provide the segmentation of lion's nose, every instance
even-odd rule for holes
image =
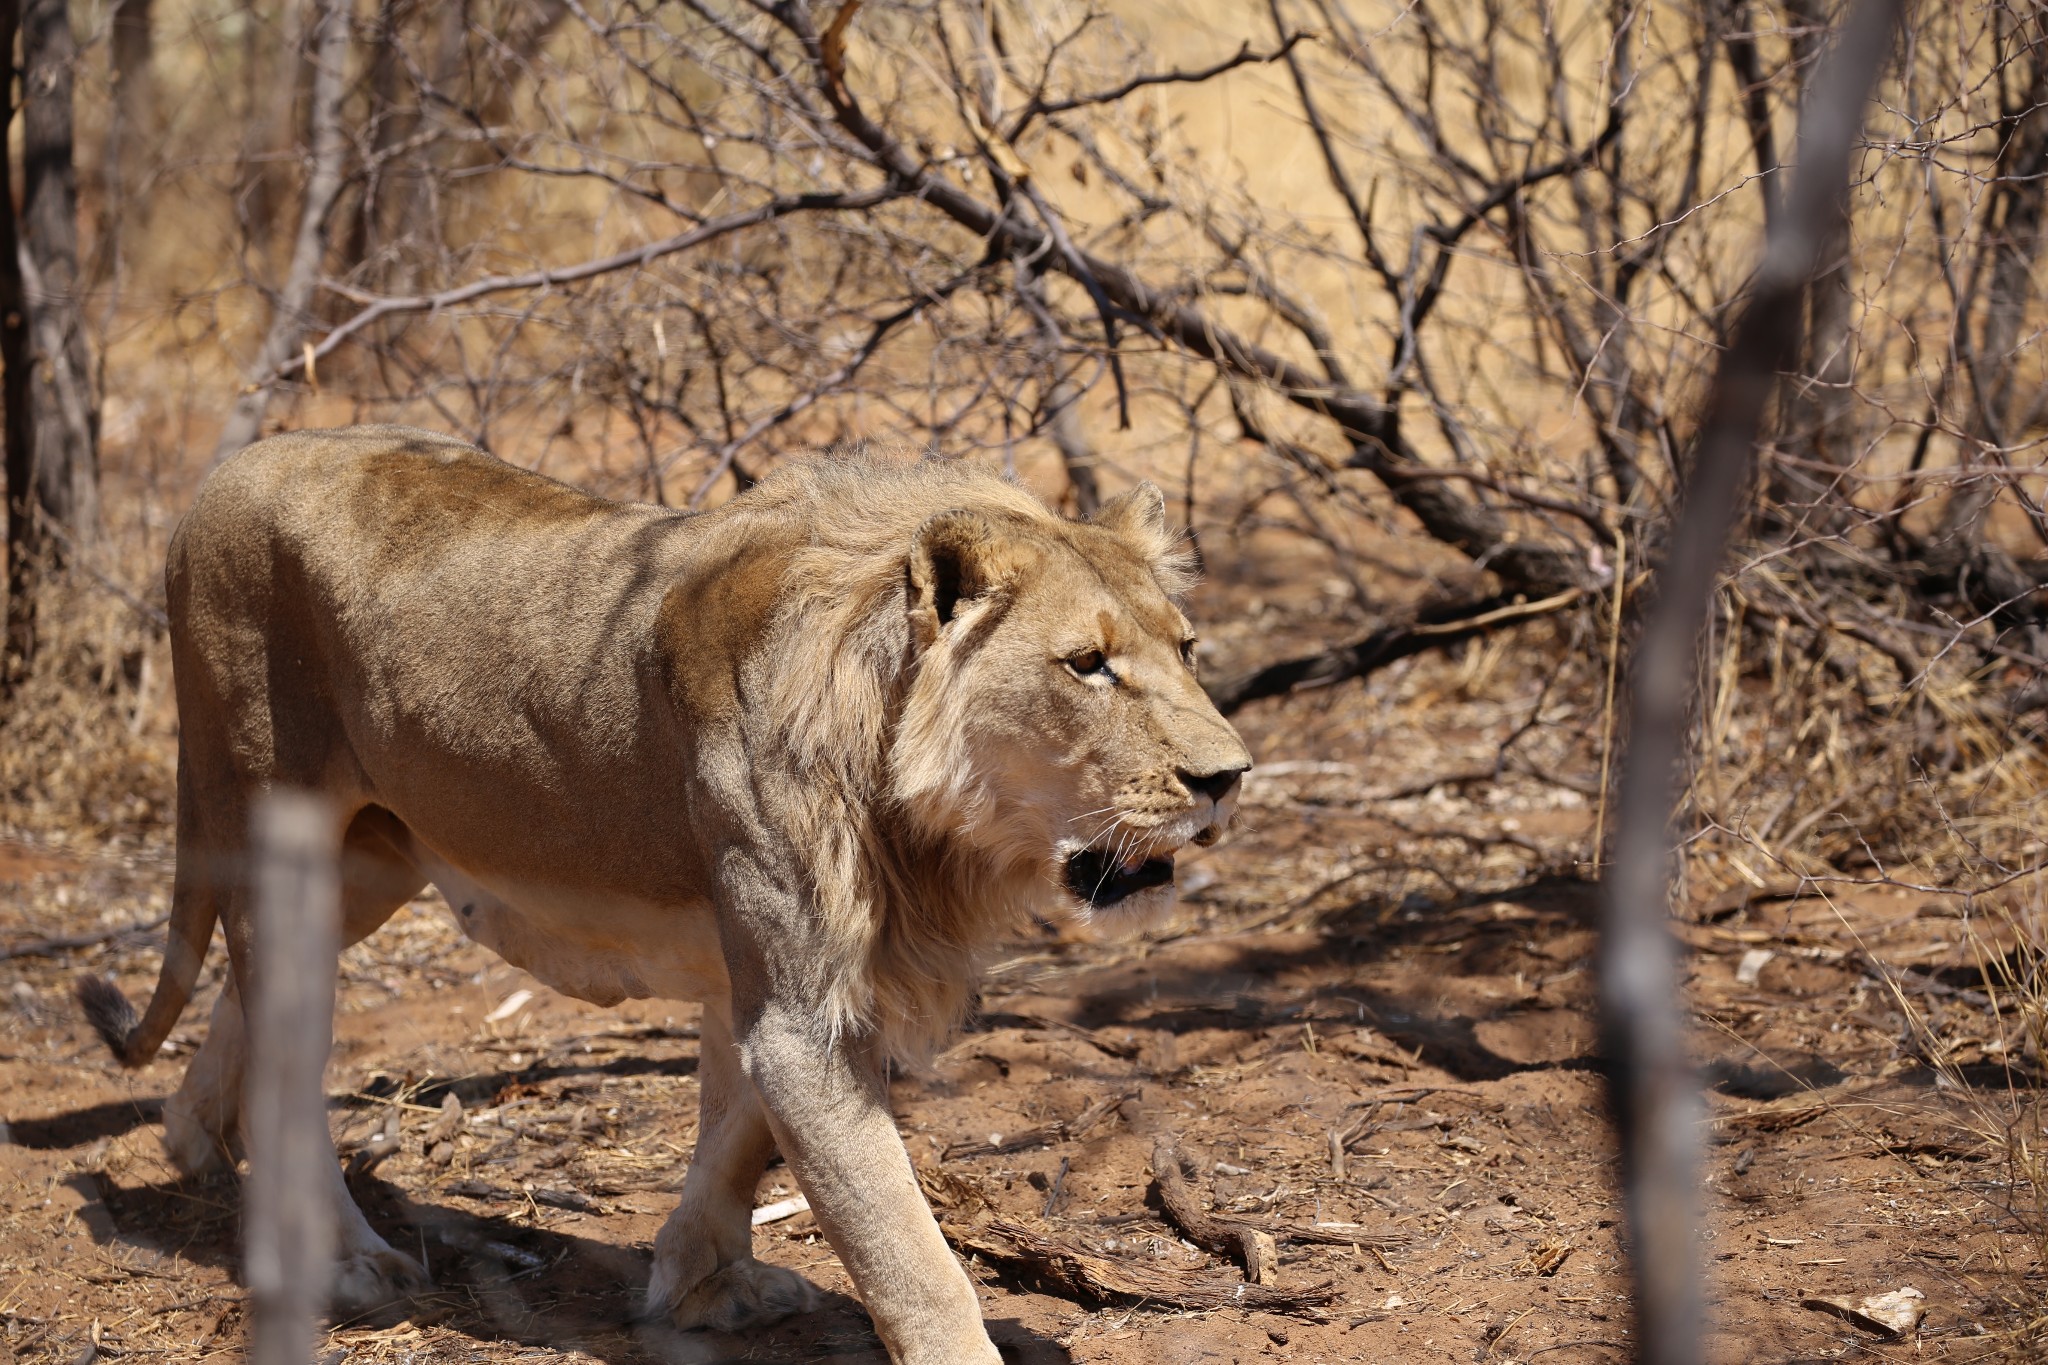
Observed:
[[[1206,774],[1197,774],[1182,769],[1177,776],[1190,792],[1206,795],[1219,805],[1234,790],[1248,765],[1222,768]]]

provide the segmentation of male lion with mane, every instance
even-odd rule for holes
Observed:
[[[646,1307],[681,1326],[741,1330],[806,1308],[816,1293],[801,1277],[751,1257],[750,1208],[758,1177],[779,1148],[863,1298],[892,1359],[912,1365],[997,1362],[970,1284],[930,1217],[886,1103],[885,1061],[929,1049],[963,1014],[981,951],[1037,914],[1155,913],[1171,903],[1175,851],[1216,840],[1228,822],[1248,752],[1194,680],[1191,629],[1175,603],[1192,576],[1149,483],[1075,523],[1013,484],[960,463],[842,452],[793,464],[716,511],[697,515],[598,499],[435,433],[389,426],[284,435],[249,447],[210,474],[171,543],[166,574],[180,731],[176,873],[167,950],[154,994],[140,1021],[110,981],[79,983],[87,1014],[126,1067],[149,1061],[188,1002],[216,921],[223,925],[232,971],[204,1043],[164,1111],[166,1148],[187,1173],[230,1162],[237,1153],[253,928],[248,885],[217,870],[245,866],[251,802],[268,787],[309,788],[332,801],[343,831],[343,942],[363,939],[432,882],[464,933],[560,992],[600,1004],[649,997],[702,1001],[700,1136],[676,1210],[657,1237]],[[385,1302],[425,1286],[425,1270],[374,1233],[352,1199],[332,1164],[340,1239],[334,1301],[345,1309]]]

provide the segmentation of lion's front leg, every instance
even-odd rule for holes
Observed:
[[[700,1032],[700,1118],[698,1139],[678,1206],[657,1237],[646,1306],[649,1316],[668,1316],[678,1327],[737,1331],[764,1326],[816,1305],[816,1290],[798,1274],[753,1258],[751,1212],[757,1182],[776,1146],[760,1099],[742,1069],[721,1007],[707,1003]]]
[[[974,1287],[946,1243],[929,1210],[890,1113],[879,1059],[861,1045],[831,1039],[819,1019],[797,1015],[773,1003],[747,1021],[741,1040],[742,1064],[765,1103],[777,1141],[799,1180],[824,1231],[850,1275],[896,1365],[999,1365],[1000,1358],[984,1328]]]

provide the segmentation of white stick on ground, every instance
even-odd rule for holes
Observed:
[[[249,1042],[245,1103],[250,1168],[245,1188],[245,1275],[252,1307],[250,1365],[308,1365],[331,1271],[335,1218],[329,1195],[333,1157],[322,1077],[330,1049],[336,960],[339,948],[339,833],[334,811],[325,800],[296,792],[264,796],[254,812],[255,979],[243,993]]]

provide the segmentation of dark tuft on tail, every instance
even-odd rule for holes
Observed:
[[[124,1065],[133,1065],[128,1058],[128,1042],[138,1023],[137,1015],[131,1004],[114,983],[104,976],[93,975],[80,978],[75,987],[76,997],[87,1019],[101,1038]]]

